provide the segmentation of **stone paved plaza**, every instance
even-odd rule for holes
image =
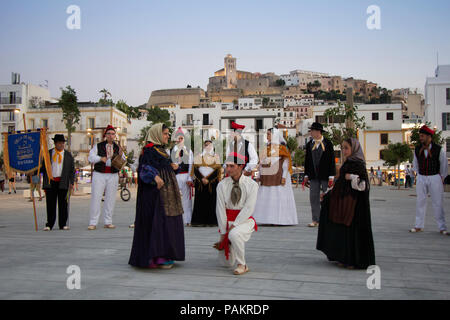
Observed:
[[[186,261],[177,263],[172,270],[140,270],[127,265],[134,231],[127,226],[133,222],[135,211],[135,188],[130,202],[123,202],[118,196],[114,218],[115,230],[100,229],[87,231],[89,199],[87,195],[72,196],[70,214],[70,231],[55,230],[50,232],[41,232],[45,222],[45,200],[36,204],[40,232],[35,232],[32,204],[25,199],[20,190],[17,195],[0,194],[0,299],[251,299],[450,299],[450,237],[438,233],[429,201],[425,232],[418,234],[408,233],[415,220],[415,190],[397,190],[393,187],[372,187],[371,194],[372,218],[377,264],[381,270],[381,289],[368,290],[366,283],[369,274],[364,270],[352,270],[342,269],[328,262],[325,256],[315,249],[317,230],[305,227],[310,221],[309,192],[294,188],[300,225],[289,227],[277,227],[261,226],[247,244],[246,258],[251,272],[242,276],[234,276],[230,270],[219,265],[217,259],[217,251],[211,247],[218,238],[217,228],[185,228]],[[69,276],[66,272],[69,265],[78,265],[81,270],[81,290],[69,290],[65,284]],[[450,193],[445,193],[446,223],[450,226]]]

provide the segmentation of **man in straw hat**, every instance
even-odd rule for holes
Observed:
[[[414,233],[423,231],[426,211],[426,205],[428,193],[430,194],[435,218],[439,229],[440,233],[446,235],[448,234],[445,219],[445,213],[443,207],[443,182],[448,173],[448,165],[446,156],[443,148],[432,141],[432,137],[436,133],[425,125],[419,129],[419,138],[421,145],[415,148],[413,164],[414,171],[417,172],[416,193],[417,191],[416,220],[415,227],[409,230]]]
[[[69,230],[69,226],[67,226],[68,214],[68,206],[67,195],[73,188],[75,177],[75,172],[74,159],[72,155],[69,151],[64,150],[66,140],[62,134],[56,134],[53,139],[55,146],[55,148],[49,150],[53,180],[49,180],[45,169],[40,171],[44,173],[43,184],[43,188],[46,195],[47,221],[44,231],[48,231],[52,230],[56,220],[56,206],[58,206],[58,222],[60,230]]]
[[[233,267],[237,262],[237,267],[234,271],[234,275],[241,275],[249,271],[248,267],[245,260],[245,243],[249,240],[252,233],[257,230],[256,223],[252,216],[256,203],[258,191],[258,184],[249,177],[245,176],[243,172],[245,164],[245,155],[233,152],[228,155],[225,163],[228,176],[219,183],[217,189],[217,193],[216,212],[220,235],[220,240],[213,246],[220,251],[219,256],[228,266]]]
[[[94,164],[94,169],[91,188],[90,219],[88,230],[95,230],[99,219],[101,206],[101,200],[104,192],[105,194],[105,199],[103,208],[104,228],[113,229],[116,227],[112,224],[112,218],[115,204],[119,178],[118,174],[119,170],[112,166],[112,159],[116,156],[120,154],[121,150],[119,146],[114,142],[116,131],[114,127],[110,125],[108,125],[104,132],[105,141],[96,144],[91,150],[88,157],[89,162]],[[122,151],[122,159],[126,159],[124,154]]]

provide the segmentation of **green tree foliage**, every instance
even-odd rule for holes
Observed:
[[[112,96],[110,92],[106,89],[103,89],[98,92],[102,94],[102,98],[99,100],[98,104],[101,106],[111,106],[115,104],[111,98]]]
[[[358,107],[356,105],[352,107],[346,104],[342,104],[339,100],[338,105],[328,109],[324,112],[324,116],[327,120],[323,125],[325,130],[324,135],[327,138],[332,142],[334,146],[340,146],[346,138],[357,138],[357,131],[366,129],[365,118],[357,116],[357,111]],[[349,126],[348,123],[354,124]]]
[[[285,86],[285,81],[282,79],[277,79],[275,82],[276,86],[283,87],[281,86]]]
[[[81,115],[77,103],[77,98],[75,90],[68,85],[65,89],[61,88],[62,92],[59,100],[59,104],[62,109],[63,115],[63,120],[65,124],[66,128],[68,132],[68,143],[67,143],[69,152],[71,149],[71,135],[76,129],[75,125],[79,123]]]
[[[421,144],[419,138],[419,131],[422,126],[422,124],[416,124],[416,126],[412,129],[411,134],[411,142],[414,146],[415,147],[419,146]],[[435,129],[435,133],[432,137],[432,142],[439,145],[443,145],[444,141],[442,137],[442,131]],[[430,122],[427,122],[424,124],[430,128],[432,128],[432,127]]]
[[[413,155],[412,151],[410,147],[407,143],[389,143],[386,148],[382,152],[383,158],[385,162],[384,165],[396,167],[398,168],[397,175],[398,173],[397,181],[399,181],[400,169],[400,164],[403,162],[412,160]],[[400,187],[400,183],[397,183],[399,189]]]
[[[306,154],[305,150],[301,149],[296,149],[292,160],[293,164],[295,167],[299,167],[304,166],[305,158]]]
[[[150,109],[147,117],[147,121],[149,121],[153,124],[160,123],[164,123],[166,126],[170,128],[171,126],[170,118],[170,114],[167,110],[159,108],[160,107],[155,107],[151,109]]]
[[[286,142],[286,146],[289,151],[291,154],[298,148],[298,144],[297,140],[293,137],[288,137]]]

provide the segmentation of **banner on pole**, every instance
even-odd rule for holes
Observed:
[[[14,171],[27,174],[34,171],[38,169],[40,164],[40,148],[41,150],[40,141],[41,132],[31,132],[27,133],[23,133],[9,134],[7,137],[7,141],[9,164],[10,169]]]

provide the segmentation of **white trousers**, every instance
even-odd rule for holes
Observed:
[[[190,174],[186,173],[182,173],[184,174],[177,174],[176,176],[179,187],[181,193],[183,212],[184,210],[183,219],[184,223],[186,224],[191,223],[192,213],[192,200],[190,196],[190,188],[187,184],[188,179]]]
[[[430,193],[434,215],[439,229],[440,231],[447,230],[445,220],[445,213],[443,207],[443,184],[440,175],[424,176],[419,174],[417,175],[416,190],[417,194],[416,217],[416,221],[415,228],[424,228],[426,209],[427,203],[428,193]]]
[[[89,225],[97,226],[99,218],[101,209],[101,205],[103,193],[105,193],[105,199],[103,209],[104,225],[112,224],[112,218],[116,200],[116,196],[118,188],[118,179],[119,177],[117,173],[100,173],[94,171],[93,175],[92,184],[90,208],[90,220]]]
[[[253,219],[249,219],[248,221],[238,226],[233,228],[229,233],[228,237],[230,242],[231,242],[229,260],[226,260],[225,254],[225,250],[219,251],[219,260],[226,266],[232,267],[236,264],[246,265],[245,256],[245,243],[250,239],[251,235],[254,231],[255,223]],[[232,222],[230,222],[228,227],[231,227]]]

